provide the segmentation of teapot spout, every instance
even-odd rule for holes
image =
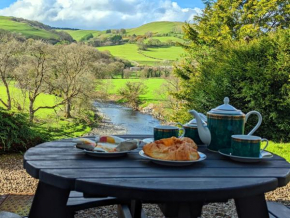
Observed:
[[[198,129],[198,133],[201,140],[204,144],[209,145],[211,141],[211,134],[208,128],[204,122],[202,120],[205,115],[201,116],[198,112],[194,110],[190,110],[189,113],[193,115],[196,119]]]

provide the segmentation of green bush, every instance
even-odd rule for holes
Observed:
[[[10,111],[5,110],[0,108],[0,153],[5,152],[15,152],[24,151],[31,147],[36,145],[49,139],[47,135],[42,134],[32,127],[29,123],[28,117],[24,114],[16,112]]]
[[[257,110],[263,115],[263,121],[261,126],[255,134],[275,141],[286,142],[290,142],[290,76],[290,30],[280,30],[275,33],[247,42],[243,40],[240,41],[223,43],[215,48],[201,47],[191,52],[192,56],[180,67],[174,71],[183,79],[184,86],[182,91],[176,94],[177,98],[186,100],[188,109],[193,108],[202,112],[205,112],[223,103],[223,97],[228,96],[232,105],[246,113],[252,110]],[[256,118],[250,118],[249,122],[246,126],[246,134],[256,121]],[[191,64],[189,64],[190,58],[191,58]],[[192,62],[193,58],[196,62]]]
[[[92,38],[93,38],[93,34],[91,33],[88,34],[84,36],[80,39],[81,42],[86,41]]]

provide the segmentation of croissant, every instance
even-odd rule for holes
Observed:
[[[185,137],[180,139],[175,137],[170,137],[172,138],[161,139],[148,144],[144,145],[143,150],[145,154],[149,156],[154,158],[163,160],[180,161],[185,161],[198,160],[200,157],[197,151],[197,146],[193,140],[189,138]]]

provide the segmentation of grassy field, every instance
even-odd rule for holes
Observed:
[[[266,149],[266,150],[278,155],[284,158],[289,162],[290,162],[290,143],[274,143],[276,142],[269,141],[269,144],[267,148]],[[263,144],[264,146],[264,143]]]
[[[142,25],[142,26],[136,28],[128,29],[127,30],[127,34],[130,35],[134,35],[132,34],[139,35],[143,35],[148,32],[151,32],[155,34],[166,34],[172,32],[180,32],[182,29],[183,22],[173,22],[162,21],[158,22],[154,22]]]
[[[96,48],[101,51],[105,51],[106,50],[110,51],[111,54],[118,57],[132,61],[135,61],[139,63],[145,61],[146,63],[146,61],[151,63],[152,62],[160,62],[160,60],[153,59],[145,56],[141,54],[138,52],[138,48],[136,44],[123,44],[125,45],[108,46],[100,47]]]
[[[93,30],[61,30],[64,31],[71,35],[74,40],[79,41],[81,38],[90,33],[92,33],[94,37],[96,37],[100,35],[101,33],[101,31]]]
[[[166,41],[170,40],[174,42],[178,42],[182,43],[185,41],[181,38],[173,37],[174,36],[169,36],[167,37],[153,37],[145,39],[144,41],[147,42],[151,39],[157,39],[161,41],[162,42],[168,42]]]
[[[166,60],[173,61],[174,61],[179,58],[181,53],[183,53],[183,49],[180,47],[174,47],[176,46],[161,48],[151,48],[146,51],[138,51],[138,48],[136,44],[123,44],[125,45],[110,46],[98,47],[97,49],[101,51],[103,51],[108,50],[114,56],[129,60],[130,61],[137,62],[140,64],[148,65],[151,66]]]
[[[174,46],[170,47],[166,47],[154,48],[149,48],[145,51],[140,52],[148,57],[150,57],[164,60],[175,61],[179,59],[181,54],[185,53],[184,52],[183,48]]]
[[[8,31],[20,33],[27,37],[32,36],[34,36],[46,39],[57,39],[59,38],[58,35],[52,33],[48,31],[41,29],[39,29],[32,27],[29,25],[25,23],[18,22],[11,20],[11,18],[10,17],[0,16],[0,28]]]
[[[146,105],[150,103],[156,103],[164,100],[161,95],[158,94],[160,87],[164,84],[165,80],[163,79],[155,78],[153,79],[111,79],[105,80],[103,81],[107,83],[106,84],[110,84],[110,89],[109,94],[116,95],[118,95],[118,91],[120,88],[125,86],[126,82],[144,82],[144,83],[147,87],[147,93],[143,95],[141,95],[141,99],[143,100]]]
[[[81,124],[76,124],[71,120],[67,120],[57,115],[61,107],[54,109],[44,109],[38,110],[35,114],[35,118],[38,122],[38,125],[41,131],[50,133],[53,135],[53,139],[72,137],[80,136],[90,131],[91,129],[89,126]],[[29,103],[27,98],[23,96],[23,95],[19,89],[14,87],[11,85],[10,89],[11,91],[11,95],[15,102],[19,102],[20,106],[26,109],[23,111],[28,112],[28,105]],[[56,96],[47,94],[40,94],[37,98],[35,103],[35,107],[42,106],[53,106],[58,99]],[[0,97],[6,101],[6,92],[3,86],[0,85]],[[2,103],[0,103],[0,107],[3,107]],[[15,103],[13,107],[16,107]]]

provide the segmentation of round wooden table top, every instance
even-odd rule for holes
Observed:
[[[44,143],[28,150],[24,156],[24,167],[29,174],[43,182],[59,188],[79,191],[94,196],[110,196],[117,197],[121,199],[133,199],[151,202],[167,202],[218,201],[233,198],[240,198],[258,195],[286,185],[290,179],[290,164],[285,160],[275,154],[271,159],[255,163],[243,163],[234,161],[215,152],[208,151],[205,146],[199,146],[199,151],[206,154],[207,158],[203,161],[197,162],[187,166],[165,166],[154,163],[146,159],[139,155],[140,148],[133,151],[122,157],[109,158],[93,157],[86,155],[84,151],[74,147],[76,143],[69,139]],[[122,135],[121,137],[129,139],[136,138],[140,139],[151,137],[147,135]]]

